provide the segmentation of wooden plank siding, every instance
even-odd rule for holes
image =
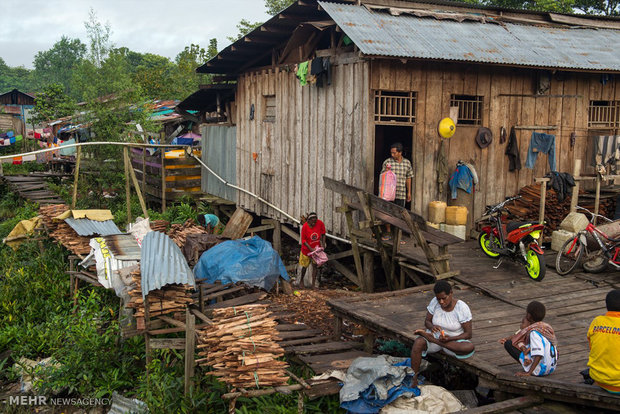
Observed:
[[[377,90],[417,92],[416,121],[414,128],[414,146],[412,159],[415,173],[412,210],[426,218],[428,202],[435,200],[446,200],[448,192],[440,196],[436,181],[436,156],[440,140],[436,130],[439,120],[449,115],[450,94],[478,95],[483,97],[482,124],[493,131],[493,142],[488,148],[480,149],[474,141],[478,126],[459,124],[453,137],[445,141],[449,170],[453,171],[458,160],[473,162],[481,181],[473,197],[459,197],[459,201],[466,200],[471,219],[481,216],[486,205],[500,202],[504,197],[515,194],[521,187],[532,184],[535,178],[544,175],[550,170],[546,154],[539,155],[533,170],[524,168],[532,130],[516,130],[523,169],[515,172],[508,172],[508,160],[504,153],[506,144],[499,144],[499,131],[503,125],[509,134],[511,126],[558,125],[557,130],[538,130],[556,135],[556,162],[559,171],[572,173],[575,159],[582,159],[582,173],[594,173],[587,158],[590,136],[599,134],[587,129],[588,108],[590,100],[617,100],[620,92],[617,82],[610,80],[604,86],[598,73],[562,73],[562,77],[553,75],[548,96],[535,96],[536,70],[457,64],[440,64],[429,62],[402,62],[397,60],[373,60],[371,67],[370,92]],[[570,135],[574,131],[577,137],[575,148],[570,148]],[[366,177],[371,181],[377,177]]]
[[[346,224],[342,215],[333,211],[341,204],[340,197],[323,188],[323,175],[371,190],[373,183],[368,181],[368,171],[372,172],[373,154],[371,137],[368,133],[369,106],[369,63],[364,60],[352,63],[332,65],[332,84],[320,88],[313,85],[301,86],[292,70],[273,69],[243,74],[238,78],[237,107],[237,181],[240,186],[266,199],[294,217],[314,211],[324,220],[329,231],[342,235],[346,234]],[[239,206],[266,216],[289,222],[285,217],[249,195],[237,192]],[[275,95],[276,113],[275,122],[263,121],[264,95]],[[250,121],[250,106],[255,105],[254,119]],[[270,174],[272,174],[271,188],[266,192]],[[253,162],[252,155],[255,151],[258,155],[257,160]]]
[[[547,173],[549,168],[546,154],[539,155],[533,170],[524,168],[532,130],[516,129],[522,165],[521,171],[509,172],[505,152],[506,143],[500,144],[500,128],[505,126],[508,137],[512,126],[557,125],[557,130],[538,130],[556,135],[556,160],[559,171],[572,173],[575,159],[582,159],[582,172],[594,172],[589,163],[589,136],[600,134],[587,129],[589,100],[620,100],[620,89],[612,78],[603,85],[600,74],[568,72],[553,75],[548,96],[535,96],[537,70],[483,65],[400,60],[394,59],[355,60],[350,57],[332,65],[332,84],[320,88],[312,85],[302,87],[291,69],[276,68],[244,73],[238,77],[236,125],[237,129],[237,184],[266,199],[296,218],[313,210],[325,221],[328,231],[341,235],[346,235],[344,216],[334,211],[341,203],[340,196],[324,190],[322,177],[326,176],[372,192],[376,178],[374,174],[375,143],[374,94],[377,90],[416,93],[415,123],[392,123],[413,127],[411,160],[414,166],[412,210],[426,218],[429,201],[446,200],[450,195],[448,186],[441,195],[436,180],[436,162],[440,141],[437,130],[439,120],[450,115],[451,94],[482,96],[482,125],[491,128],[494,140],[488,148],[480,149],[474,140],[479,125],[458,125],[454,136],[444,141],[449,170],[453,171],[458,160],[470,161],[476,168],[480,181],[474,196],[459,195],[458,203],[465,203],[470,213],[470,223],[482,214],[485,206],[498,202]],[[238,192],[237,201],[240,207],[286,222],[290,220],[246,194]],[[265,96],[275,96],[275,120],[265,120]],[[574,132],[577,138],[574,148],[570,146],[570,135]],[[254,104],[254,120],[249,118]],[[389,154],[376,154],[381,159]]]

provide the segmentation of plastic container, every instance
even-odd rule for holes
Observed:
[[[440,223],[435,223],[428,221],[426,223],[428,227],[431,227],[436,229],[440,229]]]
[[[428,221],[434,223],[444,223],[446,220],[446,211],[447,203],[440,201],[430,201],[428,208]]]
[[[574,237],[575,233],[560,229],[552,232],[552,238],[551,249],[555,251],[559,251],[562,247],[566,240]]]
[[[446,231],[445,228],[446,224],[445,223],[441,223],[440,222],[439,227],[440,230],[445,232]]]
[[[465,225],[467,222],[467,218],[468,212],[467,207],[463,206],[448,206],[445,211],[446,219],[446,224],[453,225]]]
[[[571,212],[566,217],[560,224],[560,229],[565,230],[569,232],[575,233],[585,229],[589,222],[588,218],[583,213]]]
[[[464,225],[454,225],[446,224],[445,227],[445,232],[449,233],[464,240],[466,239],[466,226]]]

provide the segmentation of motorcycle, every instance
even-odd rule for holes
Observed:
[[[487,257],[500,258],[495,268],[499,267],[503,258],[508,258],[524,266],[529,277],[537,281],[541,281],[545,277],[546,269],[543,250],[537,242],[545,225],[537,222],[506,222],[503,215],[506,210],[504,206],[508,203],[522,197],[517,196],[508,198],[504,201],[494,206],[487,206],[485,214],[475,222],[480,226],[480,234],[478,238],[478,244]]]

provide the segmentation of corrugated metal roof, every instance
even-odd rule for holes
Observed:
[[[500,24],[465,21],[440,20],[403,14],[395,17],[386,12],[373,11],[361,6],[337,4],[319,1],[320,5],[364,54],[370,55],[473,62],[553,68],[620,71],[620,59],[617,47],[620,43],[620,31],[608,29],[564,28],[504,23]]]
[[[130,261],[137,261],[141,260],[141,249],[133,235],[129,234],[120,234],[103,237],[108,248],[117,260]]]
[[[68,218],[64,220],[78,235],[82,236],[99,235],[104,236],[123,233],[121,232],[112,220],[100,221],[96,221],[88,219],[78,219]]]
[[[187,284],[195,287],[195,279],[193,273],[189,267],[186,260],[178,246],[165,234],[157,231],[152,231],[147,233],[142,242],[141,257],[141,282],[143,298],[151,290],[158,289],[168,284]]]

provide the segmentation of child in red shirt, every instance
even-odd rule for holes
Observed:
[[[312,265],[312,286],[314,289],[316,282],[317,267],[313,260],[311,260],[309,256],[316,248],[320,247],[325,248],[325,225],[320,219],[319,221],[316,213],[312,212],[308,214],[307,221],[303,224],[301,234],[301,249],[299,261],[300,266],[302,266],[302,272],[299,285],[303,287],[303,280],[308,266]]]

